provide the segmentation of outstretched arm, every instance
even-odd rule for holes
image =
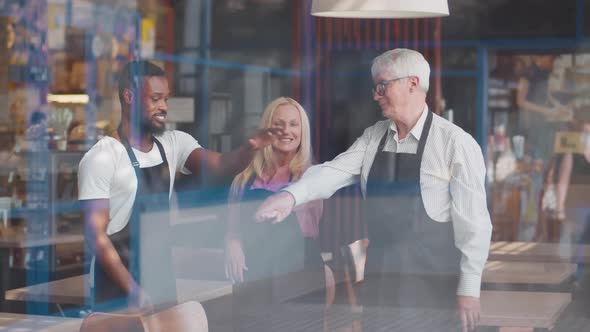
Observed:
[[[544,115],[548,115],[550,112],[550,108],[540,105],[528,100],[527,97],[530,83],[528,79],[522,78],[518,81],[517,92],[517,104],[520,109],[529,112],[533,112],[538,113]]]
[[[268,221],[275,222],[281,222],[292,212],[294,207],[310,201],[329,198],[335,192],[339,189],[355,183],[359,180],[363,161],[371,133],[371,128],[367,128],[361,137],[358,138],[348,150],[342,153],[332,160],[323,164],[312,166],[306,171],[300,180],[294,183],[282,191],[266,199],[258,209],[255,216],[259,222]]]
[[[251,161],[254,155],[255,151],[271,144],[276,138],[282,134],[281,129],[271,128],[259,130],[244,144],[235,150],[224,154],[200,148],[193,150],[185,162],[185,167],[190,170],[193,174],[199,174],[202,169],[208,174],[211,174],[216,177],[233,177],[247,166]]]
[[[540,105],[527,99],[530,84],[528,79],[521,78],[518,84],[517,91],[517,104],[520,109],[524,111],[537,113],[543,115],[547,119],[563,119],[571,116],[571,108],[564,106],[556,99],[549,94],[548,95],[548,99],[554,105],[551,107]]]

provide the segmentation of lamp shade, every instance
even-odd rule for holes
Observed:
[[[448,16],[449,12],[447,0],[313,0],[312,7],[312,15],[316,16],[348,18],[419,18]]]

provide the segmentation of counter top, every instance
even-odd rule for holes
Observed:
[[[86,279],[88,275],[81,275],[55,281],[19,288],[6,291],[5,296],[6,300],[25,301],[33,301],[65,304],[84,305],[90,296],[90,287]],[[180,303],[192,300],[202,302],[227,295],[232,294],[232,284],[228,281],[177,279],[177,288],[178,300]]]
[[[0,248],[26,248],[52,245],[56,244],[79,243],[84,241],[84,235],[80,234],[59,234],[52,236],[30,235],[24,235],[20,234],[15,236],[4,236],[0,237]]]
[[[559,285],[571,278],[576,270],[576,265],[571,263],[526,262],[494,261],[488,261],[483,272],[482,283],[516,284],[555,285]]]
[[[32,331],[55,332],[78,332],[82,323],[82,319],[50,316],[31,315],[7,313],[0,313],[0,330],[13,331]]]
[[[547,243],[525,242],[492,242],[490,247],[489,260],[510,261],[547,262],[570,262],[590,264],[590,245],[584,245],[565,243]]]

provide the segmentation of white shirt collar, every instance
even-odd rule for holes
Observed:
[[[417,122],[414,126],[410,131],[410,135],[412,135],[415,139],[419,141],[424,128],[424,125],[426,121],[427,115],[429,110],[427,105],[425,105],[425,106],[420,117]],[[391,123],[390,128],[395,134],[396,142],[398,138],[398,133],[396,125],[392,120]]]

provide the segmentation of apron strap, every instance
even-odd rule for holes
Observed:
[[[122,131],[120,126],[117,131],[120,138],[122,144],[125,148],[135,173],[137,180],[137,186],[136,195],[141,192],[141,174],[140,165],[131,147],[127,137]],[[135,208],[135,201],[133,206]]]
[[[428,135],[429,137],[429,132],[431,125],[433,117],[433,115],[431,111],[427,109],[426,111],[428,112],[426,120],[423,129],[419,142],[417,153],[418,156],[421,161],[424,150],[425,145]]]
[[[139,250],[139,226],[137,221],[139,220],[138,205],[139,196],[141,192],[142,184],[142,177],[140,165],[131,147],[127,137],[122,131],[120,126],[117,131],[119,135],[121,142],[125,148],[135,173],[137,181],[136,195],[132,206],[131,213],[128,223],[130,232],[129,233],[129,264],[128,268],[131,275],[138,283],[142,283],[139,279],[140,275],[139,272],[139,258],[138,254]]]
[[[130,237],[129,239],[130,251],[129,270],[132,276],[139,282],[139,263],[137,254],[139,251],[139,211],[138,207],[143,185],[142,182],[142,172],[138,161],[130,145],[128,138],[122,131],[120,126],[117,131],[122,143],[126,150],[129,158],[134,169],[137,181],[137,186],[135,199],[132,206],[131,215],[129,220],[130,230]],[[152,136],[153,141],[159,149],[159,152],[164,164],[168,165],[167,159],[162,144]]]
[[[433,115],[431,111],[427,109],[426,112],[428,112],[427,116],[419,142],[416,154],[419,159],[421,165],[422,157],[429,132],[432,123]],[[377,153],[382,152],[385,146],[386,141],[389,133],[389,129],[388,127],[380,141],[377,151]],[[392,164],[394,168],[393,172],[395,173],[395,178],[397,178],[398,163],[397,152],[392,155],[394,161]]]
[[[132,165],[133,166],[137,181],[136,200],[135,199],[132,212],[134,211],[136,206],[137,200],[137,195],[141,192],[142,182],[141,184],[142,175],[140,165],[131,147],[127,137],[119,128],[117,131],[121,140],[121,142],[125,148]],[[155,143],[159,150],[160,155],[162,159],[163,163],[168,164],[168,163],[163,146],[159,140],[152,136],[153,142]]]
[[[417,152],[416,154],[421,158],[429,132],[433,118],[432,111],[426,110],[428,112],[423,129],[422,134],[419,141]],[[390,128],[387,129],[380,142],[377,151],[380,152],[384,149],[385,145],[389,132]]]
[[[152,135],[152,138],[154,142],[157,146],[159,150],[163,163],[169,164],[168,163],[165,153],[164,149],[160,141],[154,137]]]

